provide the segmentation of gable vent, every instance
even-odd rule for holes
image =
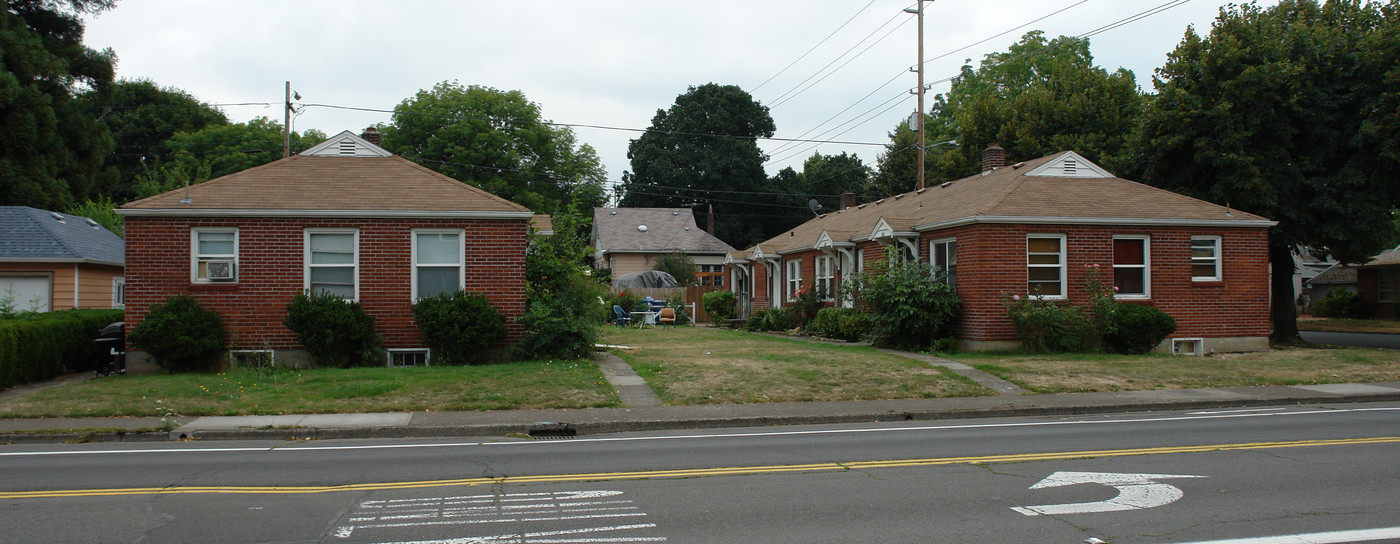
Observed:
[[[1065,159],[1062,164],[1062,171],[1064,175],[1068,176],[1075,175],[1077,171],[1077,162],[1073,159]]]
[[[350,140],[344,140],[339,143],[339,155],[356,155],[356,143]]]

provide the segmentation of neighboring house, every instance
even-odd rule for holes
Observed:
[[[527,238],[533,213],[528,209],[394,155],[347,131],[295,156],[124,205],[117,212],[124,216],[127,239],[127,327],[137,327],[153,305],[185,292],[220,314],[236,353],[272,351],[277,364],[288,364],[305,357],[292,332],[283,326],[288,303],[302,290],[327,291],[358,301],[373,319],[393,362],[417,362],[429,356],[411,316],[412,304],[420,298],[460,289],[483,294],[506,318],[509,343],[519,340],[525,332],[516,319],[526,310],[525,261]]]
[[[1306,247],[1298,246],[1293,250],[1294,266],[1294,293],[1299,296],[1298,310],[1306,310],[1317,298],[1312,295],[1319,293],[1325,294],[1326,289],[1320,289],[1312,285],[1313,279],[1326,271],[1340,264],[1329,255],[1322,258],[1315,257]],[[1324,281],[1336,281],[1338,277],[1334,276],[1329,279],[1324,277]],[[1354,275],[1352,275],[1351,288],[1354,292]]]
[[[860,205],[844,202],[841,211],[828,213],[726,259],[743,308],[781,307],[791,302],[798,287],[811,287],[827,294],[828,304],[837,304],[835,294],[844,278],[884,260],[886,248],[893,247],[899,256],[929,262],[947,272],[964,306],[957,337],[965,350],[1013,348],[1019,344],[1003,305],[1008,296],[1041,293],[1047,298],[1086,304],[1085,280],[1093,265],[1099,265],[1099,279],[1116,287],[1119,301],[1155,306],[1174,317],[1178,328],[1162,348],[1194,353],[1267,349],[1271,331],[1267,231],[1274,221],[1117,177],[1071,151],[1008,166],[999,147],[988,147],[981,174]]]
[[[1369,313],[1368,317],[1384,319],[1393,319],[1400,315],[1397,311],[1397,305],[1400,305],[1400,247],[1380,253],[1364,264],[1354,266],[1356,278],[1356,292],[1360,295],[1363,307]]]
[[[79,308],[121,308],[123,304],[124,241],[91,219],[21,206],[2,206],[0,210],[0,300],[14,311],[45,311]]]
[[[1334,288],[1340,287],[1354,293],[1358,292],[1358,276],[1356,268],[1337,263],[1329,267],[1313,276],[1306,281],[1304,290],[1300,292],[1300,296],[1303,300],[1303,310],[1310,312],[1313,305]]]
[[[613,278],[630,273],[652,270],[660,257],[670,254],[686,254],[695,263],[697,280],[702,285],[723,286],[725,279],[723,260],[734,248],[697,226],[691,211],[686,208],[595,208],[591,239],[595,252],[595,266],[610,269]]]

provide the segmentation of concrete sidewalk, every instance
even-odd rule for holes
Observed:
[[[292,439],[521,436],[552,437],[615,432],[784,425],[1029,416],[1046,416],[1164,410],[1237,408],[1250,406],[1400,401],[1400,382],[1389,383],[1251,387],[956,398],[831,402],[682,406],[634,406],[619,408],[469,412],[433,412],[180,418],[172,429],[163,431],[160,418],[0,419],[0,443],[92,441],[243,440],[288,440]]]

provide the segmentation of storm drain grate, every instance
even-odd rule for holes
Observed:
[[[532,438],[538,440],[562,440],[571,439],[577,436],[577,431],[571,426],[564,425],[551,427],[531,429],[527,434]]]

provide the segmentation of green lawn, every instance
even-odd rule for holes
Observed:
[[[537,361],[477,366],[290,370],[237,370],[216,374],[182,374],[114,377],[89,380],[41,391],[0,402],[0,418],[36,417],[162,416],[162,406],[181,416],[224,415],[265,415],[311,413],[356,413],[422,411],[464,411],[535,408],[569,408],[615,406],[620,404],[615,391],[607,384],[595,363]]]
[[[633,349],[613,349],[639,373],[667,405],[890,399],[991,395],[995,393],[949,371],[910,359],[884,353],[868,347],[821,343],[735,331],[690,327],[667,329],[609,328],[605,343],[628,346]]]
[[[1206,357],[1159,355],[1127,356],[1096,354],[1033,355],[1010,353],[968,353],[948,357],[986,371],[1038,393],[1109,391],[1332,383],[1400,381],[1400,352],[1374,349],[1323,349],[1280,347],[1266,352],[1229,354]]]

